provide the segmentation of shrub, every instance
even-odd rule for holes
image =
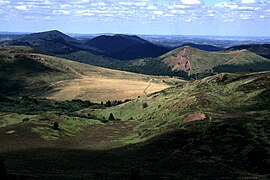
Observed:
[[[106,103],[106,107],[111,107],[112,105],[111,101],[107,101]]]
[[[31,120],[29,118],[26,118],[22,119],[22,122],[25,122]]]
[[[55,130],[59,130],[59,123],[58,122],[54,122],[53,126],[51,127]]]
[[[148,107],[148,105],[145,101],[142,105],[143,109]]]
[[[115,120],[115,118],[111,112],[108,119],[111,120]]]

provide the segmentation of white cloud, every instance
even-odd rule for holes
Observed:
[[[174,4],[176,5],[171,5],[167,7],[170,9],[186,9],[191,7],[187,5],[183,5],[181,4],[182,5]]]
[[[107,4],[103,2],[99,2],[97,3],[93,3],[90,5],[95,6],[106,6]]]
[[[199,0],[182,0],[180,1],[184,4],[201,4],[201,1]]]
[[[156,15],[163,15],[165,13],[162,11],[154,11],[152,12]]]
[[[48,4],[53,4],[48,0],[45,0],[44,3],[45,4],[50,5]]]
[[[62,9],[64,9],[72,7],[72,5],[68,4],[61,4],[60,7]]]
[[[241,0],[241,3],[245,4],[256,3],[256,0]]]
[[[9,4],[11,2],[8,0],[0,0],[0,4]]]
[[[249,14],[242,14],[244,13],[240,14],[240,19],[246,20],[251,18],[251,15]]]
[[[251,7],[243,6],[238,8],[239,10],[248,11],[259,10],[262,8],[258,7],[257,8],[255,7]]]
[[[171,10],[171,13],[176,14],[184,14],[187,13],[183,10]]]
[[[214,7],[221,8],[229,8],[233,10],[234,9],[238,9],[239,6],[235,3],[231,3],[223,2],[221,3],[217,3],[219,4],[214,5]]]
[[[28,7],[26,5],[22,5],[20,6],[16,6],[14,7],[18,10],[24,10],[24,11],[28,10]]]
[[[137,2],[126,2],[120,1],[122,2],[117,2],[121,5],[128,6],[143,6],[141,7],[146,6],[147,6],[147,2],[143,1]]]
[[[55,10],[54,9],[53,14],[60,15],[70,15],[70,12],[67,10]]]
[[[78,16],[94,16],[95,14],[90,11],[92,10],[87,9],[85,10],[79,10],[74,13]]]
[[[152,5],[150,5],[145,8],[148,10],[157,10],[157,7]]]
[[[84,4],[89,2],[89,0],[78,0],[80,1],[75,1],[69,2],[72,4]]]

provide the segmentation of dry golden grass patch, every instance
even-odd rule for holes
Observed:
[[[80,79],[76,79],[68,81],[64,81],[56,84],[52,93],[50,93],[45,97],[58,100],[65,100],[78,99],[89,100],[94,102],[98,102],[110,100],[118,100],[133,99],[139,96],[145,95],[144,90],[148,86],[149,82],[144,79],[138,78],[140,79],[130,79],[132,80],[124,79],[119,79],[104,77],[92,77],[84,76]],[[151,82],[151,84],[146,91],[147,94],[153,93],[164,89],[170,87],[168,84],[163,83],[159,80],[155,80]]]

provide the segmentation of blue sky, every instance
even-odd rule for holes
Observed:
[[[57,29],[66,33],[118,33],[141,34],[183,35],[193,35],[248,36],[270,36],[270,0],[118,0],[42,0],[0,0],[0,31],[27,32],[34,32]]]

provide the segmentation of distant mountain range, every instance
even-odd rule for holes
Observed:
[[[64,34],[56,30],[50,31],[30,34],[16,40],[10,41],[6,41],[1,44],[4,46],[29,46],[33,48],[37,49],[45,53],[60,54],[64,54],[79,51],[79,50],[88,51],[100,55],[104,55],[118,59],[123,60],[127,60],[139,58],[152,57],[156,57],[161,55],[171,50],[168,48],[155,45],[137,36],[123,35],[106,36],[104,35],[91,39],[85,42],[82,42],[76,39]]]
[[[178,76],[184,77],[188,79],[194,77],[199,78],[221,72],[248,72],[270,70],[270,60],[266,59],[270,57],[269,53],[270,45],[266,44],[260,45],[249,45],[237,46],[226,49],[209,45],[202,45],[189,43],[173,50],[167,47],[158,46],[147,41],[137,36],[116,34],[117,35],[102,35],[86,41],[81,41],[64,34],[56,30],[52,31],[30,34],[16,40],[3,42],[1,46],[29,46],[42,52],[47,54],[51,54],[72,60],[94,65],[110,68],[147,74]]]
[[[218,47],[210,45],[203,45],[191,43],[187,43],[180,46],[181,47],[188,46],[198,49],[211,52],[222,51],[226,50],[225,49],[221,47]]]
[[[185,46],[173,50],[161,56],[153,58],[142,58],[134,60],[128,61],[122,61],[101,56],[96,55],[89,52],[81,51],[63,55],[61,57],[85,63],[103,67],[147,74],[158,75],[163,75],[178,76],[183,77],[187,79],[194,78],[201,78],[221,72],[254,72],[270,70],[270,60],[256,54],[247,50],[238,50],[226,51],[212,52],[201,50],[189,46]]]

